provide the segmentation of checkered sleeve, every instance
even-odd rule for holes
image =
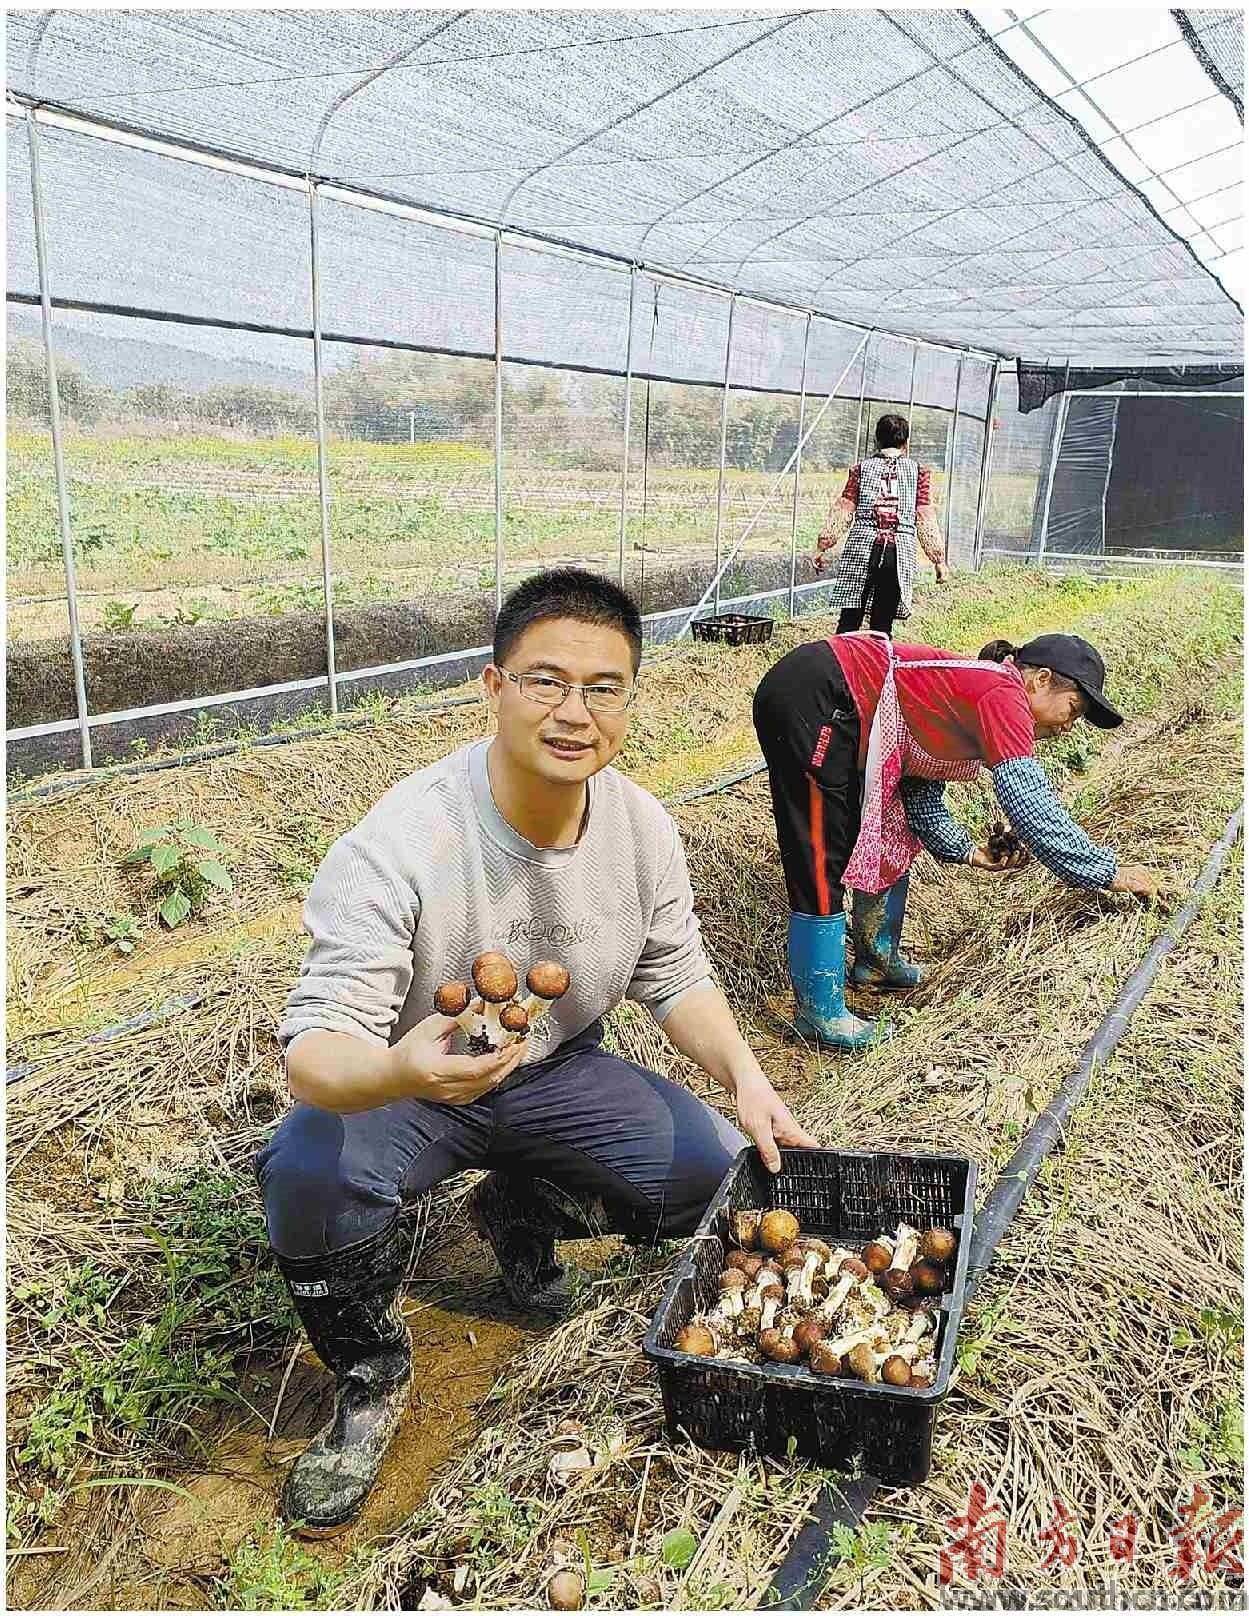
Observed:
[[[940,862],[965,863],[973,845],[970,835],[951,815],[944,801],[944,781],[910,778],[902,780],[900,788],[908,824],[927,850]]]
[[[1058,799],[1039,763],[1032,757],[1006,759],[991,770],[996,796],[1012,827],[1040,862],[1069,885],[1086,888],[1108,888],[1117,871],[1117,860],[1112,850],[1095,845]]]

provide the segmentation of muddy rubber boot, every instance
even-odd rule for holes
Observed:
[[[568,1271],[555,1257],[556,1239],[587,1239],[611,1232],[606,1208],[601,1201],[578,1196],[547,1181],[494,1172],[473,1188],[466,1207],[473,1230],[491,1247],[499,1263],[501,1279],[509,1300],[518,1310],[559,1317],[567,1313],[573,1289]]]
[[[411,1377],[410,1338],[398,1304],[403,1265],[397,1218],[380,1234],[342,1251],[307,1259],[276,1258],[308,1336],[320,1359],[337,1377],[333,1417],[292,1466],[281,1498],[281,1513],[298,1536],[328,1536],[351,1524],[374,1486],[384,1457],[408,1403]]]
[[[851,978],[855,985],[885,992],[906,992],[918,987],[924,979],[924,970],[905,959],[899,952],[909,886],[909,874],[880,894],[870,894],[854,890],[852,897],[852,929],[855,959]]]
[[[823,1045],[854,1052],[877,1045],[888,1033],[848,1012],[844,998],[846,962],[846,915],[842,913],[823,917],[794,913],[790,917],[788,941],[790,975],[796,1001],[795,1024],[801,1034]]]

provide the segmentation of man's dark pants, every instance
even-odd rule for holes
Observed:
[[[738,1130],[691,1092],[601,1048],[598,1022],[544,1060],[519,1067],[498,1089],[465,1106],[408,1099],[346,1116],[301,1103],[288,1113],[257,1160],[271,1244],[281,1258],[312,1258],[357,1245],[385,1229],[400,1205],[456,1173],[475,1167],[546,1180],[603,1209],[602,1230],[644,1236],[681,1236],[691,1232],[744,1140]]]

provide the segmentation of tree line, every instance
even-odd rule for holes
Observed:
[[[336,436],[364,441],[493,441],[494,381],[492,360],[364,351],[324,376],[328,428]],[[224,430],[256,436],[311,435],[316,431],[310,379],[307,397],[298,390],[249,382],[219,382],[199,388],[164,380],[111,389],[73,361],[57,362],[61,414],[84,430],[108,423],[151,430]],[[624,380],[510,365],[505,368],[505,439],[523,430],[525,450],[566,469],[609,470],[619,467],[624,410]],[[634,380],[632,439],[655,464],[707,468],[719,464],[722,397],[719,387]],[[798,400],[789,396],[733,392],[725,428],[725,462],[737,470],[781,471],[792,456],[798,437]],[[18,340],[7,351],[9,417],[41,422],[47,421],[46,377],[42,352],[35,343]],[[847,463],[855,437],[857,401],[837,399],[803,449],[804,464],[813,471]],[[948,414],[922,408],[912,413],[913,448],[921,460],[944,462]],[[868,421],[885,406],[872,403]],[[808,403],[808,423],[818,405]]]

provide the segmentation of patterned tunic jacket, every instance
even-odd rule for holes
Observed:
[[[843,545],[836,556],[827,604],[840,609],[860,607],[866,585],[870,553],[881,532],[877,519],[878,507],[896,511],[896,529],[891,527],[896,544],[900,600],[898,617],[904,619],[911,613],[917,549],[917,500],[920,468],[917,461],[907,456],[877,454],[859,463],[857,504]],[[925,542],[925,550],[934,561],[936,557]],[[931,522],[930,512],[926,507],[923,516]]]

